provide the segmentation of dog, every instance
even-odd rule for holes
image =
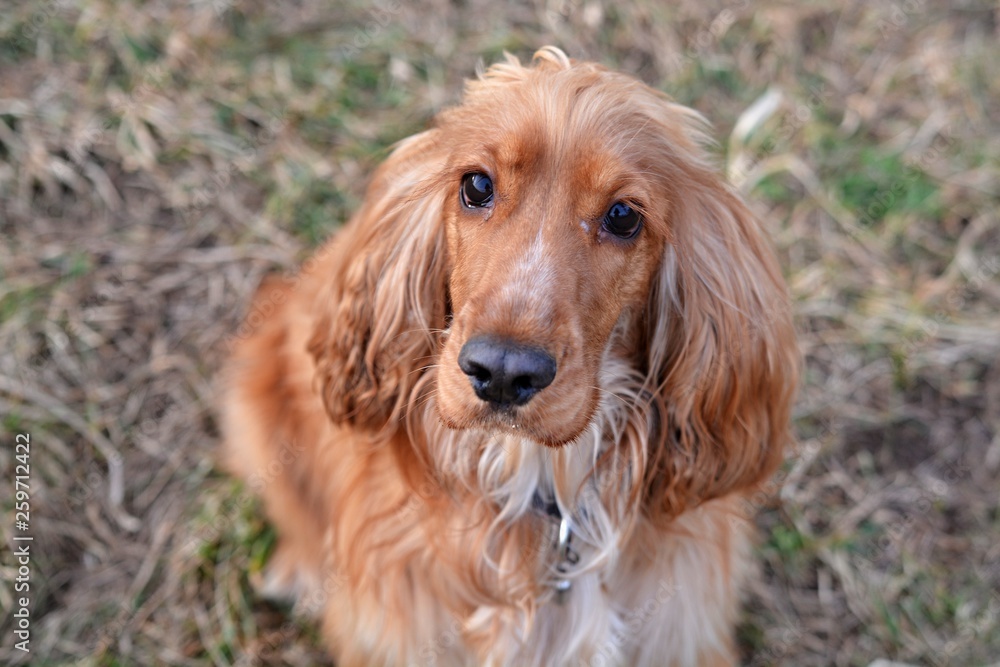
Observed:
[[[723,182],[708,156],[709,139],[703,117],[633,78],[545,47],[526,66],[510,56],[467,84],[461,104],[440,113],[430,129],[399,142],[375,174],[359,211],[295,275],[265,280],[226,366],[222,413],[226,465],[260,495],[280,538],[266,572],[266,590],[309,599],[322,620],[323,638],[338,667],[448,665],[562,666],[567,665],[732,666],[739,659],[734,636],[742,588],[753,569],[751,498],[778,468],[791,441],[789,421],[800,366],[786,286],[765,232],[739,195]]]

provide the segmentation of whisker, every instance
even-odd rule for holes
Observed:
[[[395,341],[401,337],[411,334],[423,334],[429,337],[439,336],[443,336],[448,333],[448,329],[443,329],[424,327],[417,327],[415,328],[401,330],[392,336],[391,340]]]
[[[424,396],[420,398],[415,406],[418,409],[422,409],[428,405],[432,399],[436,398],[437,390],[433,389]]]
[[[632,405],[628,400],[621,396],[607,389],[597,386],[592,385],[588,388],[596,389],[595,390],[604,395],[610,396],[617,399],[622,402],[623,405],[627,407],[631,407]]]
[[[411,370],[407,375],[407,376],[411,375],[415,373],[422,373],[427,371],[431,369],[437,368],[441,365],[437,364],[429,364],[429,365]]]

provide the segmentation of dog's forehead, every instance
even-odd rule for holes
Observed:
[[[596,159],[608,169],[616,166],[639,174],[650,169],[650,161],[672,151],[665,145],[675,142],[683,134],[667,127],[663,96],[634,78],[600,68],[575,65],[566,69],[522,69],[517,77],[493,80],[488,77],[470,86],[461,105],[442,114],[439,120],[446,136],[455,137],[456,154],[473,162],[477,160],[526,173],[556,166],[564,173],[582,163],[592,168]]]
[[[514,143],[511,147],[520,152],[528,150],[554,150],[563,155],[571,154],[575,150],[598,150],[608,152],[625,151],[633,141],[656,131],[648,118],[630,102],[630,91],[611,88],[603,81],[587,81],[574,85],[555,85],[543,79],[532,85],[528,82],[522,84],[510,94],[496,98],[489,121],[506,144],[508,136]]]

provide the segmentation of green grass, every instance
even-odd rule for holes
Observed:
[[[790,567],[801,567],[813,550],[806,537],[801,534],[791,525],[779,524],[773,528],[762,547],[763,551],[773,550],[781,561]]]
[[[123,35],[124,42],[128,45],[131,54],[136,61],[141,64],[146,64],[154,62],[162,56],[162,46],[157,39],[152,36],[137,37],[127,34]]]
[[[918,168],[905,164],[898,154],[885,154],[881,149],[865,147],[860,151],[853,169],[843,174],[837,182],[837,192],[844,205],[855,211],[864,225],[873,227],[890,215],[903,215],[909,213],[923,217],[933,217],[940,214],[940,204],[936,197],[938,187]]]

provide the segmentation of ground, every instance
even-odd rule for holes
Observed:
[[[2,542],[30,533],[31,654],[14,647],[17,562],[7,549],[2,554],[0,661],[5,664],[325,665],[314,626],[260,600],[252,591],[275,538],[246,490],[217,469],[216,374],[255,285],[266,272],[293,268],[358,205],[368,176],[392,143],[425,126],[435,112],[458,99],[463,80],[507,50],[525,59],[544,43],[631,73],[707,115],[720,139],[716,157],[764,221],[777,247],[793,297],[807,373],[794,416],[799,446],[766,494],[757,498],[761,574],[751,589],[738,634],[745,665],[863,665],[882,659],[922,665],[987,665],[1000,657],[1000,159],[1000,33],[995,2],[910,0],[894,2],[778,3],[543,1],[504,5],[483,0],[267,3],[262,0],[43,0],[0,11],[0,497]],[[30,527],[22,532],[15,525],[15,438],[30,433]]]

